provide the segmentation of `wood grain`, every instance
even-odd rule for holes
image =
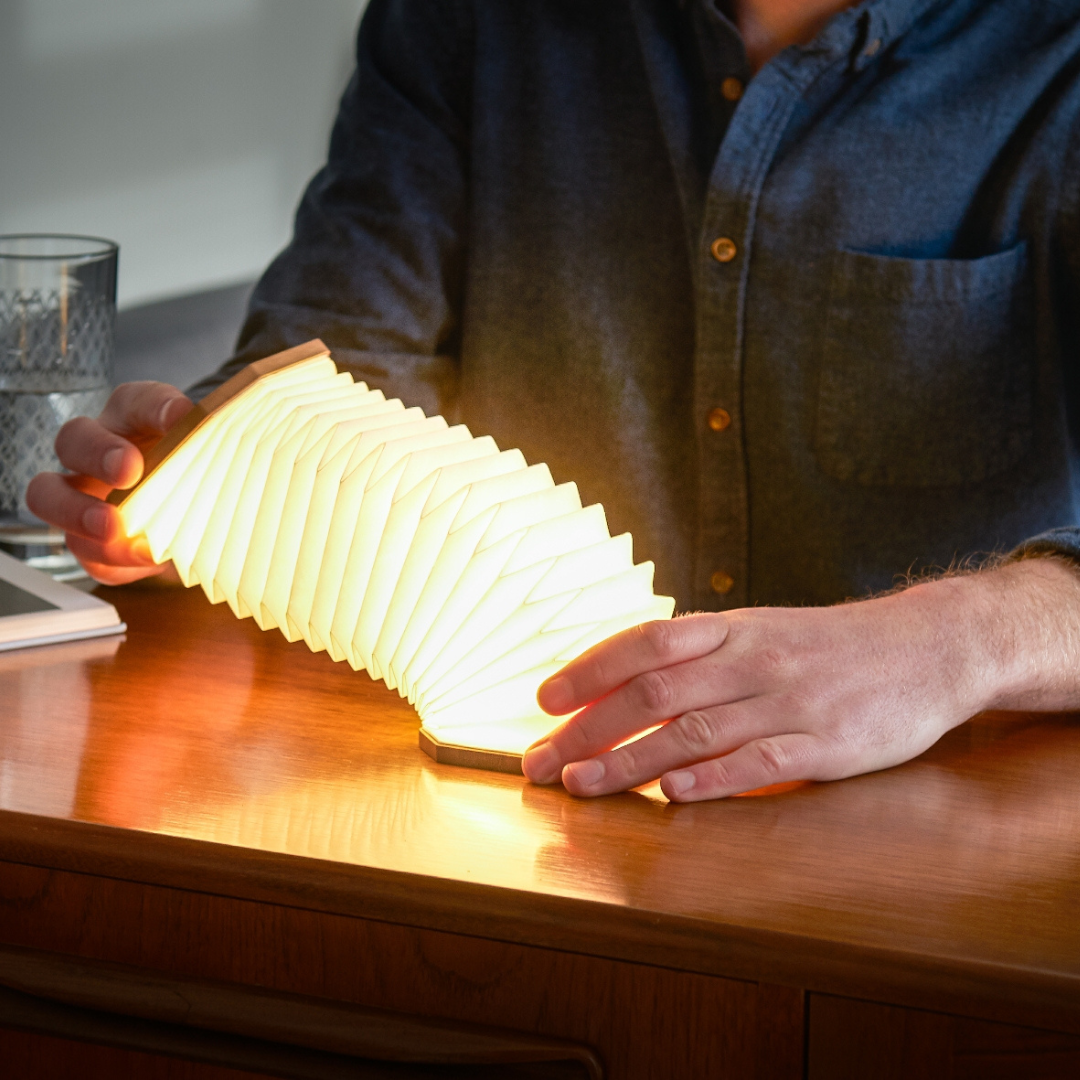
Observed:
[[[277,992],[236,983],[193,979],[170,972],[167,976],[146,968],[97,960],[91,962],[52,952],[0,945],[0,987],[16,1006],[59,1005],[78,1016],[89,1010],[138,1019],[183,1033],[184,1029],[222,1033],[250,1040],[384,1062],[485,1065],[549,1062],[578,1062],[584,1080],[602,1080],[602,1070],[590,1049],[576,1044],[492,1028],[433,1020],[405,1013],[361,1008],[325,998]]]
[[[798,991],[571,954],[208,894],[12,864],[0,864],[0,942],[195,979],[218,981],[468,1024],[481,1024],[573,1041],[595,1048],[613,1080],[733,1074],[794,1079],[802,1074],[803,995]]]
[[[1080,1075],[1080,1037],[1019,1026],[993,1023],[915,1009],[899,1008],[814,993],[810,999],[808,1037],[808,1080],[928,1080],[1053,1080]]]
[[[839,994],[1080,1033],[1080,850],[1075,778],[1080,772],[1080,733],[1072,716],[1004,715],[979,717],[906,766],[849,781],[709,804],[670,806],[654,788],[591,802],[529,785],[522,778],[439,765],[418,750],[416,714],[385,687],[182,591],[102,590],[131,628],[114,657],[14,654],[0,666],[0,856],[14,862],[97,875],[592,957]]]
[[[436,762],[447,765],[484,769],[516,775],[524,775],[521,764],[522,756],[517,754],[479,749],[444,742],[421,726],[417,743],[423,751]]]

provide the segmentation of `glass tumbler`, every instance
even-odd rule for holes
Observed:
[[[61,424],[78,415],[97,416],[108,399],[112,379],[118,246],[109,240],[80,236],[37,234],[0,235],[0,522],[35,521],[25,504],[26,485],[40,471],[60,469],[52,446]]]

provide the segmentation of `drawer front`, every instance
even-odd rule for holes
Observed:
[[[801,991],[332,914],[3,862],[0,866],[0,943],[195,979],[214,980],[419,1016],[568,1040],[592,1048],[602,1064],[604,1076],[620,1080],[740,1076],[796,1080],[803,1075],[804,996]]]
[[[910,1080],[913,1076],[925,1080],[1053,1080],[1080,1076],[1080,1036],[1033,1028],[813,993],[809,995],[808,1054],[808,1080]]]

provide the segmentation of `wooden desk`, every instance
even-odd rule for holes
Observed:
[[[593,1047],[609,1077],[1058,1076],[1080,1071],[1080,729],[1069,716],[983,717],[955,732],[919,760],[881,775],[712,804],[669,806],[656,789],[588,802],[511,777],[437,765],[418,750],[416,714],[383,686],[206,603],[200,592],[105,589],[131,628],[120,647],[83,643],[0,656],[0,935],[7,956],[118,972],[266,992],[270,1003],[285,994],[499,1029]],[[23,1063],[11,1075],[61,1075],[76,1052],[81,1076],[249,1076],[257,1073],[166,1061],[166,1055],[95,1047],[10,1027],[0,1032],[0,1060]]]

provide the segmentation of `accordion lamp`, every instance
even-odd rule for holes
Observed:
[[[501,450],[493,440],[391,399],[337,370],[326,347],[317,340],[251,364],[196,405],[148,454],[143,479],[132,489],[111,493],[129,537],[144,536],[156,561],[172,560],[186,586],[200,585],[211,602],[228,604],[234,613],[382,680],[414,705],[421,720],[420,745],[438,761],[518,772],[524,750],[558,723],[535,703],[538,684],[591,645],[643,621],[671,618],[674,600],[652,594],[652,563],[634,565],[630,534],[610,538],[601,505],[582,506],[574,483],[555,484],[546,465],[527,463],[519,450]]]

